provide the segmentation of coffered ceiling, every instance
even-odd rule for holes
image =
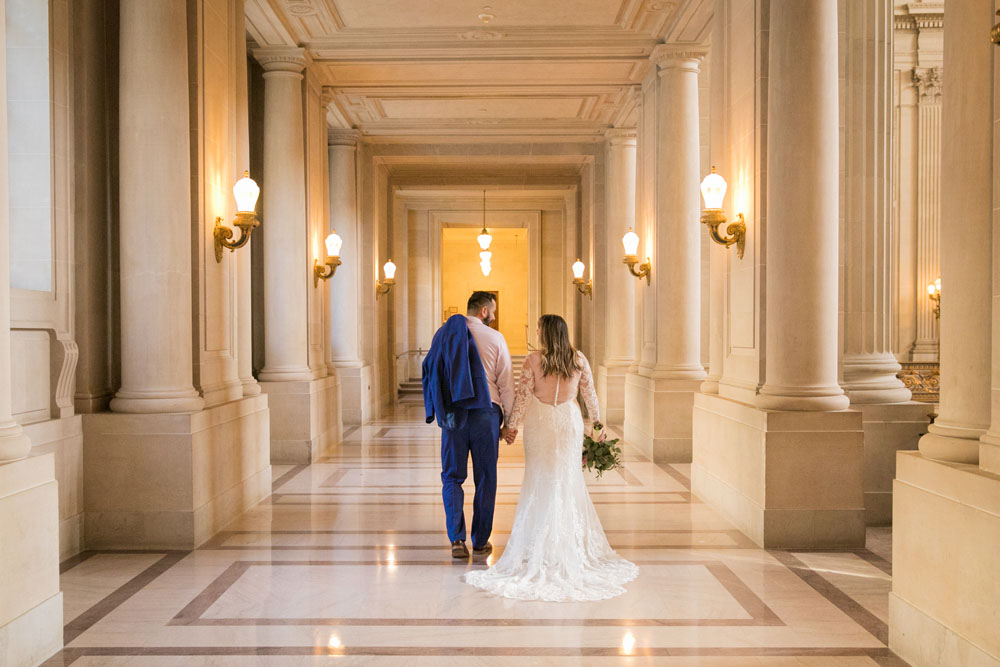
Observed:
[[[312,67],[333,98],[327,122],[333,127],[356,127],[372,140],[442,140],[484,137],[494,140],[598,140],[609,127],[631,125],[637,88],[650,67],[649,56],[657,43],[704,44],[708,39],[712,0],[245,0],[249,34],[258,46],[304,46],[313,60]]]

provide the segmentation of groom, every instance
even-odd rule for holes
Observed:
[[[454,315],[436,333],[424,362],[422,380],[427,423],[436,418],[442,429],[442,491],[448,534],[454,558],[467,558],[463,484],[467,477],[468,458],[471,452],[475,485],[471,534],[474,555],[485,556],[493,550],[490,543],[496,492],[498,451],[503,415],[509,414],[513,404],[514,394],[510,354],[503,335],[488,325],[496,319],[497,303],[490,292],[476,291],[468,299],[466,316]]]

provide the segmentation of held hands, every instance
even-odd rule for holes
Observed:
[[[501,431],[501,439],[505,440],[508,445],[511,445],[515,440],[518,433],[517,429],[512,429],[505,427]]]

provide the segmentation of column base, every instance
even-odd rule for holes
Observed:
[[[755,404],[760,410],[776,411],[826,412],[846,410],[850,405],[850,401],[838,385],[806,388],[764,384],[756,398]]]
[[[204,399],[194,390],[194,389],[175,392],[147,392],[119,391],[110,402],[110,409],[117,413],[140,414],[191,413],[202,410],[204,406]]]
[[[718,396],[698,394],[694,395],[692,492],[718,511],[762,548],[853,548],[865,545],[865,516],[863,489],[863,436],[861,412],[850,410],[831,412],[768,411]]]
[[[934,408],[931,404],[914,402],[895,404],[862,404],[851,406],[862,414],[864,437],[864,501],[866,522],[867,526],[886,526],[892,523],[892,484],[895,477],[896,452],[900,450],[915,450],[921,435],[926,433],[929,421],[928,414]]]
[[[704,378],[686,380],[676,379],[657,379],[630,372],[625,376],[625,402],[624,439],[656,462],[691,462],[691,413],[694,397]]]
[[[4,573],[3,593],[0,597],[0,665],[39,665],[62,647],[63,621],[62,595],[59,590],[58,500],[54,458],[53,454],[41,454],[0,465],[0,536],[0,572]]]
[[[235,401],[190,414],[159,414],[125,415],[106,413],[84,416],[84,480],[85,542],[89,549],[193,549],[211,537],[225,525],[270,494],[269,429],[268,397],[259,396]]]
[[[29,437],[24,433],[22,427],[14,421],[0,426],[0,463],[17,460],[27,457],[31,450],[32,444]]]
[[[980,439],[985,430],[955,427],[937,421],[928,427],[928,433],[919,440],[919,452],[926,458],[957,463],[978,464]]]
[[[361,425],[369,422],[373,417],[375,407],[373,402],[372,383],[372,367],[368,365],[341,365],[336,367],[341,389],[341,413],[343,425]]]
[[[939,343],[935,340],[921,340],[916,342],[911,352],[911,361],[916,362],[939,362]]]
[[[890,597],[889,647],[913,667],[928,667],[940,665],[1000,666],[1000,634],[996,630],[996,613],[1000,592],[1000,578],[996,577],[997,554],[1000,550],[1000,477],[986,473],[974,466],[929,460],[916,452],[900,452],[897,457],[897,478],[894,489],[893,566],[892,593]]]
[[[610,424],[623,424],[625,416],[625,380],[628,370],[628,366],[612,366],[598,365],[596,381],[598,397],[604,421]]]
[[[981,441],[979,447],[979,465],[982,470],[995,474],[1000,475],[1000,435],[995,434],[988,432],[981,437]]]
[[[270,461],[274,464],[308,464],[330,454],[339,443],[342,431],[339,408],[341,386],[337,375],[304,382],[260,382],[262,390],[268,397],[270,412]]]

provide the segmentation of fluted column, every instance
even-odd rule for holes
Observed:
[[[838,383],[838,111],[838,39],[837,0],[772,0],[770,15],[768,90],[768,177],[766,247],[766,342],[765,383],[756,399],[759,408],[774,410],[842,410],[849,404]]]
[[[846,232],[844,285],[845,289],[844,354],[842,360],[844,388],[852,404],[906,402],[912,397],[897,375],[900,369],[892,349],[892,320],[895,271],[890,212],[891,106],[892,45],[891,32],[893,28],[892,5],[888,0],[871,0],[848,6],[848,27],[846,125],[845,206]]]
[[[608,309],[605,319],[605,331],[606,351],[604,366],[627,369],[635,359],[634,334],[635,313],[634,294],[634,279],[622,266],[622,238],[628,230],[635,225],[636,183],[636,131],[632,129],[616,129],[607,131],[607,149],[605,203],[606,218],[607,278]]]
[[[656,363],[650,374],[659,379],[702,380],[706,375],[700,359],[700,273],[701,265],[700,242],[700,146],[698,100],[698,75],[703,53],[662,47],[655,57],[659,69],[656,170],[656,251],[653,265],[656,307]]]
[[[307,261],[307,227],[302,87],[303,71],[306,64],[304,50],[297,48],[267,48],[254,50],[254,56],[264,69],[265,87],[263,145],[264,170],[262,187],[264,234],[265,363],[259,375],[259,381],[311,380],[308,355],[308,300],[307,287],[311,288],[311,267]]]
[[[917,131],[916,152],[917,176],[916,223],[917,239],[916,272],[917,323],[916,340],[912,353],[913,361],[938,361],[938,321],[934,313],[934,305],[925,292],[926,286],[940,277],[939,244],[940,206],[941,122],[941,67],[929,68],[917,68],[913,70],[912,80],[917,92]]]
[[[330,285],[330,310],[331,362],[335,367],[362,367],[361,353],[359,284],[362,266],[361,237],[358,221],[357,202],[356,157],[359,134],[357,130],[330,130],[328,136],[330,207],[330,224],[343,241],[343,261]]]
[[[189,101],[187,54],[187,3],[183,0],[132,0],[122,3],[120,13],[120,74],[119,109],[121,328],[121,388],[111,402],[112,411],[134,413],[187,412],[201,409],[203,402],[192,382],[191,203]]]
[[[970,0],[957,3],[954,13],[949,9],[948,27],[944,35],[944,61],[948,64],[949,88],[958,94],[942,96],[941,164],[948,167],[941,172],[941,210],[947,213],[948,229],[940,238],[940,257],[942,292],[940,327],[941,335],[940,413],[918,446],[925,457],[957,462],[974,463],[979,459],[979,439],[990,424],[991,313],[992,291],[993,141],[992,94],[994,47],[988,39],[976,40],[968,36],[982,34],[984,22],[989,23],[993,5],[989,0]]]

